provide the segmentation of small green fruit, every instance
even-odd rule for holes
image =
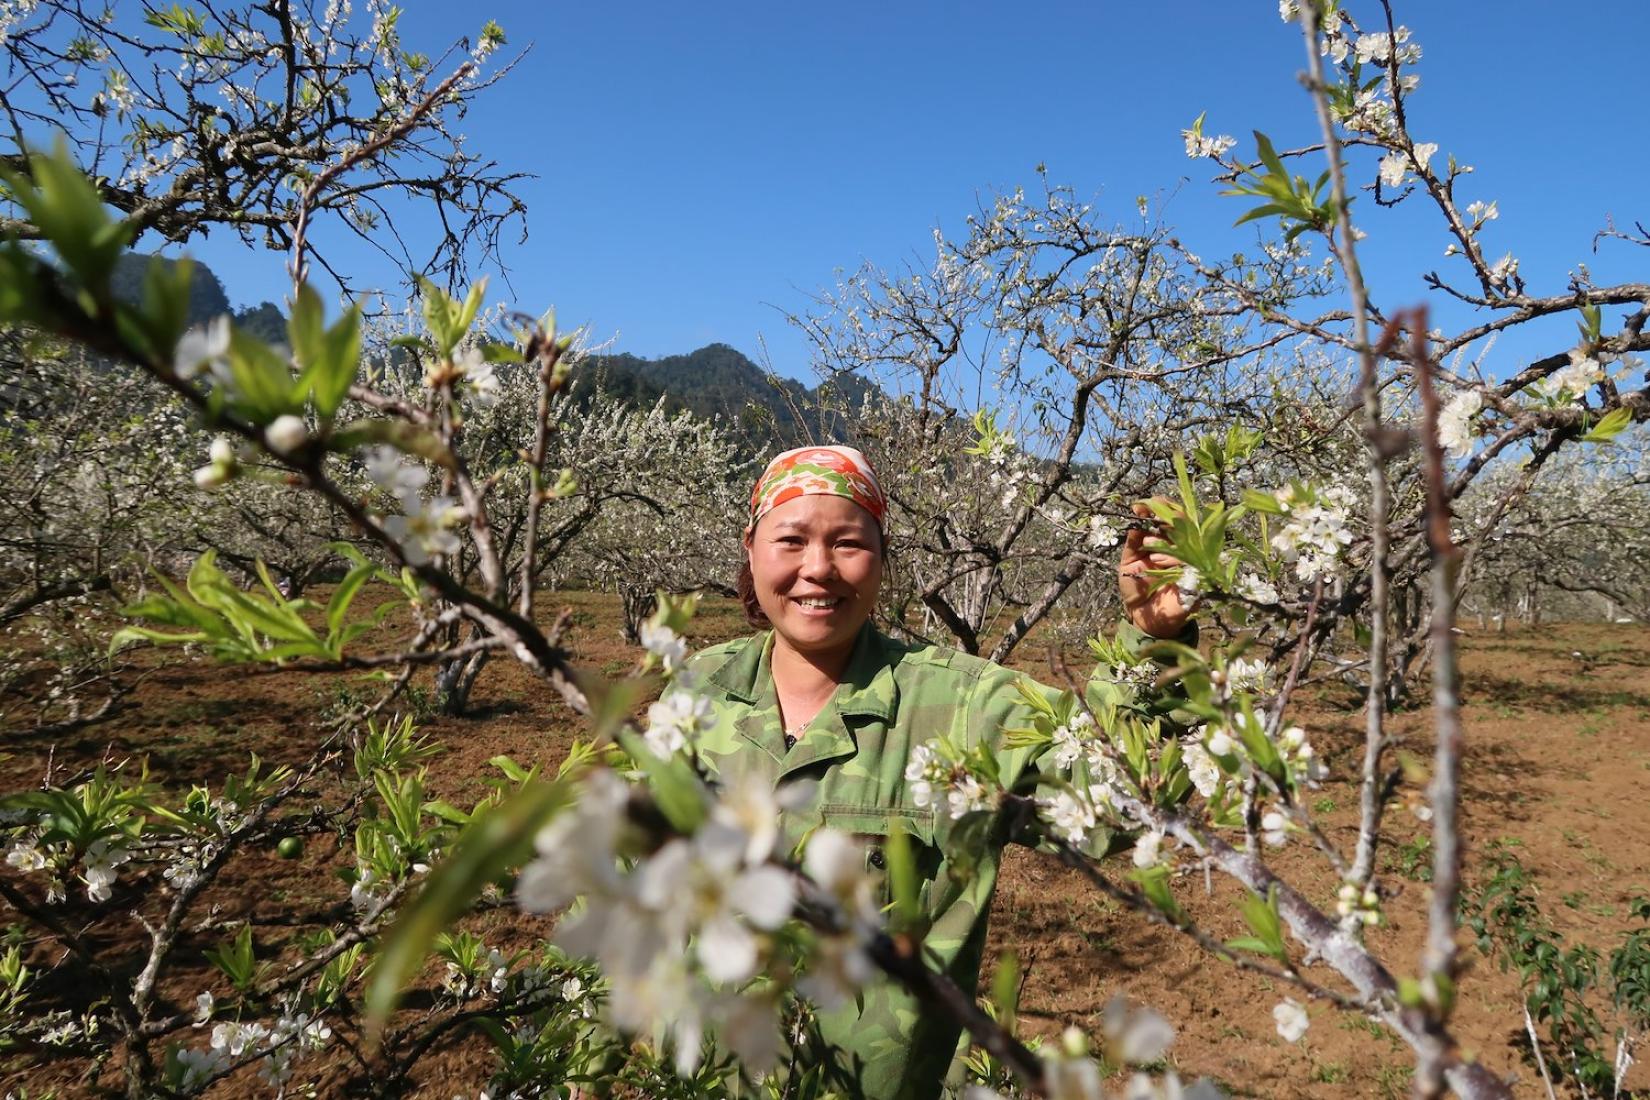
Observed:
[[[297,836],[286,836],[279,841],[276,848],[277,854],[284,859],[297,859],[302,855],[304,846],[301,838]]]

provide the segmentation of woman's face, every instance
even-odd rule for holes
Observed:
[[[827,495],[798,496],[763,515],[746,544],[757,601],[780,638],[797,652],[826,655],[835,650],[850,651],[856,636],[873,611],[883,571],[881,535],[873,517],[847,498]]]

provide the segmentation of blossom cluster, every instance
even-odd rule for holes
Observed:
[[[1239,778],[1247,778],[1253,766],[1243,733],[1261,731],[1264,737],[1264,725],[1261,720],[1245,711],[1239,711],[1233,717],[1230,725],[1215,723],[1203,727],[1200,739],[1204,747],[1216,760],[1224,771]],[[1290,726],[1285,728],[1270,742],[1294,781],[1310,788],[1316,788],[1328,775],[1327,766],[1318,755],[1302,727]]]
[[[213,1026],[209,1042],[205,1047],[174,1047],[169,1053],[167,1068],[173,1084],[183,1092],[195,1091],[234,1069],[237,1065],[263,1055],[258,1074],[268,1084],[281,1085],[291,1078],[299,1060],[327,1048],[333,1029],[322,1020],[308,1013],[289,1008],[271,1024],[260,1021],[222,1021]],[[205,1016],[197,1015],[197,1027],[204,1026],[212,1010],[212,994],[206,993],[196,1000],[204,1008]]]
[[[1449,453],[1459,457],[1471,452],[1475,435],[1474,418],[1483,406],[1482,393],[1476,389],[1466,389],[1455,395],[1439,412],[1437,424],[1438,443]]]
[[[66,888],[64,878],[76,861],[72,846],[63,842],[41,846],[39,834],[26,834],[16,839],[6,858],[7,864],[22,873],[47,872],[47,901],[53,903],[64,901]],[[118,868],[132,859],[124,837],[94,839],[79,856],[80,880],[85,887],[88,900],[96,904],[109,900],[118,877]]]
[[[1558,370],[1533,384],[1530,390],[1538,397],[1558,405],[1579,402],[1594,385],[1605,378],[1605,371],[1598,359],[1572,348],[1569,357],[1569,362]]]
[[[385,531],[397,542],[410,565],[423,565],[435,556],[455,554],[460,546],[459,538],[451,528],[464,518],[464,511],[451,496],[436,495],[424,501],[422,494],[429,479],[429,471],[423,465],[405,460],[399,451],[387,444],[368,451],[364,460],[367,473],[372,482],[399,502],[402,514],[386,516],[382,521]]]
[[[1348,516],[1357,500],[1351,491],[1340,485],[1315,493],[1293,486],[1277,491],[1276,498],[1284,510],[1283,523],[1271,539],[1271,546],[1287,560],[1294,563],[1296,575],[1300,580],[1308,582],[1328,577],[1336,571],[1341,553],[1353,541]]]
[[[555,820],[536,837],[537,858],[523,869],[517,885],[517,900],[529,912],[548,913],[575,905],[559,923],[554,942],[571,954],[597,960],[609,984],[606,1015],[623,1032],[650,1037],[658,1047],[671,1042],[677,1071],[690,1074],[698,1065],[707,1031],[759,1076],[774,1064],[781,1046],[776,995],[772,988],[742,988],[783,950],[777,932],[789,919],[801,891],[794,874],[775,864],[779,812],[813,793],[806,784],[792,784],[777,793],[763,777],[749,775],[729,785],[694,835],[674,837],[651,851],[627,816],[631,788],[614,773],[599,769],[586,778],[578,805]],[[826,1004],[850,995],[873,971],[862,944],[876,917],[862,851],[847,837],[822,829],[809,838],[802,869],[820,889],[843,904],[847,919],[839,934],[824,934],[799,986]]]
[[[1002,792],[993,785],[984,782],[941,741],[936,739],[918,745],[913,749],[904,773],[914,805],[921,808],[938,807],[954,820],[973,812],[993,809],[997,804]]]
[[[1366,925],[1378,925],[1382,919],[1379,894],[1374,890],[1366,887],[1361,889],[1356,883],[1343,883],[1337,892],[1336,911],[1343,920],[1356,921]]]
[[[1109,1096],[1104,1086],[1105,1066],[1135,1067],[1120,1092],[1109,1094],[1127,1100],[1221,1100],[1225,1093],[1206,1078],[1186,1085],[1172,1068],[1155,1079],[1145,1069],[1162,1062],[1176,1036],[1173,1026],[1156,1011],[1130,1006],[1116,997],[1105,1006],[1100,1018],[1102,1050],[1092,1050],[1089,1038],[1074,1026],[1066,1029],[1055,1043],[1046,1044],[1041,1050],[1044,1083],[1050,1100],[1105,1100]],[[977,1085],[964,1091],[962,1100],[1003,1100],[1000,1093]]]

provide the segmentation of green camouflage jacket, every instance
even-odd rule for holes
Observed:
[[[931,924],[924,946],[930,965],[943,970],[970,995],[976,990],[990,904],[998,876],[1001,838],[980,854],[976,872],[961,885],[950,876],[941,848],[948,822],[931,807],[916,806],[903,774],[914,746],[944,736],[960,747],[999,746],[1004,729],[1031,725],[1029,709],[1014,686],[1025,676],[986,660],[941,647],[907,645],[887,637],[866,624],[835,695],[794,744],[787,747],[770,670],[771,631],[702,650],[689,664],[714,706],[716,722],[697,742],[703,760],[723,778],[757,769],[777,786],[804,778],[819,782],[819,793],[811,810],[786,815],[783,840],[790,850],[817,826],[828,826],[864,839],[872,871],[883,868],[881,841],[897,826],[914,837],[923,906]],[[959,1045],[959,1026],[919,1010],[911,996],[884,982],[865,994],[862,1004],[821,1014],[820,1033],[851,1065],[850,1077],[865,1100],[913,1100],[938,1096]],[[1032,762],[1032,749],[996,753],[1007,786]],[[1137,646],[1148,638],[1125,623],[1120,636]],[[1089,685],[1090,698],[1113,687],[1103,680]]]

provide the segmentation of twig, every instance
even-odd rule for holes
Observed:
[[[348,169],[371,157],[412,130],[422,118],[444,100],[458,82],[475,71],[476,65],[466,62],[399,120],[315,176],[300,196],[293,236],[292,253],[289,271],[295,287],[307,279],[307,265],[304,260],[308,224],[313,203],[323,188]]]
[[[1549,1100],[1556,1100],[1556,1095],[1553,1083],[1551,1079],[1527,1003],[1523,1006],[1523,1016],[1527,1033],[1530,1040],[1538,1068],[1546,1088]]]
[[[1362,888],[1372,879],[1382,806],[1379,791],[1380,760],[1385,747],[1384,724],[1387,691],[1388,521],[1390,506],[1380,388],[1375,353],[1368,335],[1369,300],[1356,253],[1341,147],[1327,101],[1318,42],[1317,8],[1311,4],[1300,5],[1300,16],[1308,61],[1307,85],[1322,130],[1336,211],[1336,231],[1329,235],[1345,273],[1352,305],[1351,318],[1360,366],[1360,391],[1370,458],[1370,597],[1369,688],[1366,702],[1365,747],[1360,794],[1360,830],[1352,870],[1353,880]]]
[[[1437,992],[1439,979],[1453,980],[1455,972],[1457,903],[1460,890],[1461,847],[1458,824],[1460,760],[1462,737],[1459,709],[1459,680],[1454,637],[1454,574],[1461,555],[1452,540],[1442,451],[1437,434],[1439,403],[1431,378],[1433,366],[1426,337],[1426,313],[1423,307],[1413,316],[1410,360],[1417,380],[1423,415],[1422,441],[1426,482],[1427,537],[1433,561],[1431,627],[1436,744],[1432,790],[1434,860],[1428,936],[1423,965],[1428,987]],[[1448,1000],[1440,997],[1437,1008],[1441,1017],[1447,1017]]]
[[[553,329],[549,332],[534,332],[533,339],[537,347],[531,347],[540,363],[534,441],[528,460],[529,476],[527,506],[520,571],[518,612],[523,619],[532,621],[538,529],[544,497],[542,482],[550,432],[550,402],[559,385],[556,369],[560,358],[560,345]]]

